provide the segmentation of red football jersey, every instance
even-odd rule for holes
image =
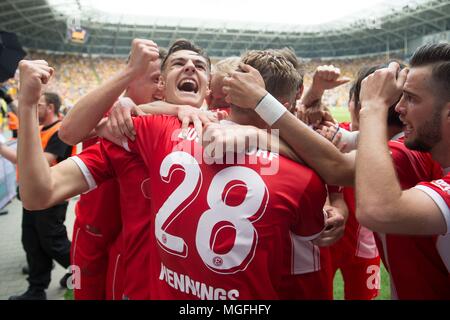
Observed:
[[[72,237],[73,243],[71,250],[71,264],[78,266],[81,272],[81,287],[74,290],[75,299],[95,299],[100,300],[105,298],[105,289],[106,285],[105,280],[106,268],[108,261],[108,249],[115,240],[119,233],[122,227],[120,215],[119,188],[118,182],[113,179],[106,182],[97,188],[87,193],[81,195],[75,206],[75,211],[76,219]],[[96,137],[83,142],[83,150],[94,145],[99,141]]]
[[[78,223],[86,227],[88,231],[101,236],[108,247],[116,238],[121,228],[120,212],[119,193],[119,184],[113,178],[97,188],[93,189],[89,192],[80,195],[80,198],[75,207],[75,212]],[[96,148],[97,143],[96,139],[90,139],[84,150],[91,148]]]
[[[423,182],[414,188],[419,189],[427,193],[434,201],[440,209],[447,223],[447,233],[450,233],[450,180],[450,168],[447,173],[443,178],[439,179],[429,182]]]
[[[120,195],[114,201],[120,199],[120,208],[122,220],[122,233],[124,248],[122,255],[122,260],[125,267],[124,276],[123,294],[125,299],[151,299],[151,289],[149,285],[150,267],[150,249],[152,237],[151,216],[148,211],[151,204],[146,170],[141,158],[124,151],[122,147],[117,146],[103,139],[100,143],[77,156],[79,165],[91,187],[106,183],[112,179],[117,180],[120,185]]]
[[[331,246],[332,255],[334,259],[338,260],[338,264],[343,265],[350,263],[353,257],[358,257],[368,259],[373,259],[379,256],[374,237],[373,232],[360,225],[356,218],[355,210],[356,208],[355,195],[354,188],[348,187],[340,188],[343,193],[346,204],[348,208],[349,214],[345,227],[345,233],[342,239],[339,240],[335,245]],[[339,124],[340,127],[350,131],[351,129],[351,122],[344,122]],[[331,189],[329,186],[329,192],[337,192],[336,187],[332,186]]]
[[[179,121],[176,117],[160,116],[146,116],[133,119],[137,135],[135,141],[128,141],[128,148],[134,153],[140,153],[148,169],[152,199],[151,213],[154,218],[155,255],[150,256],[155,263],[152,278],[152,287],[157,289],[158,299],[293,299],[301,297],[298,288],[301,284],[300,278],[295,275],[316,271],[320,262],[312,250],[304,250],[310,240],[318,236],[324,228],[324,215],[322,210],[326,196],[325,186],[318,176],[310,169],[271,152],[259,150],[241,157],[237,165],[211,163],[210,159],[203,158],[203,149],[196,141],[196,134],[192,127],[186,139],[181,138]]]
[[[355,208],[356,208],[354,188],[348,187],[327,186],[330,193],[342,192],[348,209],[348,217],[346,222],[344,236],[337,242],[330,247],[330,250],[332,259],[331,266],[332,277],[339,268],[344,278],[345,299],[350,300],[367,300],[375,298],[378,294],[377,286],[369,285],[372,274],[371,270],[380,266],[380,258],[374,236],[372,231],[360,225],[356,218]],[[351,131],[352,127],[350,122],[343,122],[338,125],[345,130]]]
[[[381,256],[385,265],[389,269],[391,280],[391,294],[393,299],[450,299],[450,284],[449,271],[446,265],[445,258],[441,254],[438,248],[439,244],[446,243],[448,252],[450,237],[397,235],[376,233],[377,242]],[[410,150],[403,144],[403,138],[396,141],[390,141],[389,145],[399,181],[403,189],[410,189],[420,182],[429,181],[442,177],[442,168],[432,159],[430,154]]]

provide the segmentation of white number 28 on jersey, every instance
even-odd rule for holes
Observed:
[[[196,248],[205,265],[212,270],[219,273],[234,273],[245,269],[253,257],[258,239],[258,234],[252,223],[258,220],[264,213],[268,200],[268,194],[266,186],[261,177],[252,169],[240,166],[233,166],[221,170],[214,176],[208,189],[207,200],[209,208],[200,217],[196,231]],[[194,157],[185,152],[179,151],[169,154],[163,161],[160,168],[160,174],[163,181],[169,184],[172,174],[177,170],[182,170],[186,173],[184,179],[160,208],[156,216],[155,227],[155,235],[161,248],[172,254],[184,257],[188,255],[189,248],[183,238],[168,233],[167,229],[177,218],[197,197],[202,184],[202,175],[199,164]],[[217,234],[222,230],[216,226],[223,223],[234,228],[235,236],[234,243],[231,249],[225,253],[218,253],[213,250]],[[227,194],[236,186],[246,187],[247,191],[244,199],[238,206],[231,206],[226,203]],[[230,183],[235,181],[241,182],[230,187]],[[191,199],[185,204],[187,198]]]

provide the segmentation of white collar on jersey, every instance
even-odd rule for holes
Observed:
[[[404,136],[404,132],[402,131],[400,132],[392,137],[390,140],[393,141],[399,140],[398,139],[403,137]]]

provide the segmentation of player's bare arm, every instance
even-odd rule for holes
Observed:
[[[134,127],[132,116],[138,116],[148,114],[159,115],[161,114],[177,116],[182,123],[182,130],[188,129],[187,128],[192,122],[197,131],[204,125],[218,121],[219,117],[223,117],[223,112],[215,113],[210,111],[206,111],[187,105],[177,105],[162,101],[156,101],[142,105],[137,106],[129,98],[127,103],[123,103],[121,99],[114,105],[108,118],[107,124],[108,132],[118,139],[124,139],[128,138],[134,141],[136,133]]]
[[[37,116],[37,104],[41,95],[42,85],[47,83],[54,71],[45,61],[41,60],[35,61],[21,61],[19,66],[21,90],[19,96],[19,119],[21,124],[19,128],[19,134],[21,138],[18,142],[18,169],[20,180],[20,192],[24,207],[30,210],[38,210],[47,208],[72,196],[88,190],[88,185],[81,172],[73,161],[69,160],[64,161],[54,167],[50,167],[49,162],[44,153],[41,146],[39,127]]]
[[[321,102],[323,94],[327,90],[331,90],[350,81],[350,79],[346,77],[341,77],[341,73],[340,69],[332,65],[325,65],[317,67],[314,72],[311,86],[307,90],[299,102],[297,112],[298,118],[310,125],[317,125],[325,119],[332,122],[334,120]]]
[[[273,128],[280,130],[280,135],[284,140],[296,153],[299,157],[303,160],[312,168],[316,170],[319,174],[328,184],[345,186],[353,184],[354,176],[354,158],[350,155],[342,154],[335,148],[333,144],[312,130],[285,109],[283,105],[270,96],[264,88],[260,84],[261,75],[256,69],[246,66],[243,73],[239,72],[234,73],[231,77],[226,77],[224,81],[224,91],[227,95],[227,101],[244,108],[251,108],[258,112],[258,107],[262,105],[264,99],[268,100],[269,117],[276,116],[275,122],[269,124]]]
[[[159,58],[159,53],[157,45],[152,40],[138,39],[133,39],[130,59],[126,67],[101,85],[80,99],[67,115],[64,119],[60,131],[60,139],[69,144],[74,145],[82,141],[97,125],[104,115],[114,103],[121,94],[133,80],[141,76],[147,69],[142,66],[147,66],[150,62]]]
[[[253,149],[260,149],[278,153],[299,163],[304,163],[289,146],[284,141],[280,140],[278,136],[267,131],[250,125],[224,125],[212,123],[205,126],[201,144],[205,147],[205,152],[208,156],[216,159],[220,159],[224,157],[226,152],[244,153]]]

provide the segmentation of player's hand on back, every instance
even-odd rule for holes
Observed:
[[[219,118],[219,114],[211,111],[207,111],[187,105],[178,106],[178,115],[177,113],[178,118],[182,123],[181,129],[185,136],[187,134],[188,126],[192,123],[199,137],[201,137],[203,132],[203,127],[211,123],[216,123],[220,120]]]
[[[223,125],[212,123],[205,126],[202,138],[202,144],[204,148],[205,155],[214,159],[220,159],[224,157],[227,152],[243,153],[251,149],[257,148],[261,142],[258,128],[252,126],[232,125],[223,126]]]
[[[320,236],[316,239],[312,241],[315,245],[323,247],[325,246],[329,246],[335,243],[343,237],[345,230],[345,217],[339,211],[336,207],[329,206],[325,205],[324,209],[327,214],[327,218],[325,222],[325,229]]]
[[[267,94],[264,81],[258,70],[248,65],[240,63],[240,67],[243,71],[235,71],[229,76],[224,78],[224,82],[223,91],[225,95],[225,101],[233,104],[242,108],[249,108],[254,109],[262,98]]]
[[[145,114],[139,108],[131,99],[126,97],[122,97],[114,104],[108,117],[106,127],[109,132],[115,137],[122,140],[126,140],[128,138],[134,141],[136,134],[132,120],[132,116],[137,116]]]
[[[327,121],[325,121],[325,122],[319,125],[316,131],[317,132],[325,138],[331,142],[343,153],[345,149],[346,151],[347,144],[342,138],[342,133],[339,131],[344,130],[334,123]]]
[[[21,106],[27,106],[29,107],[37,104],[40,98],[42,90],[44,85],[48,83],[54,73],[54,69],[48,65],[48,63],[44,60],[23,60],[19,62],[20,82],[19,101]]]

